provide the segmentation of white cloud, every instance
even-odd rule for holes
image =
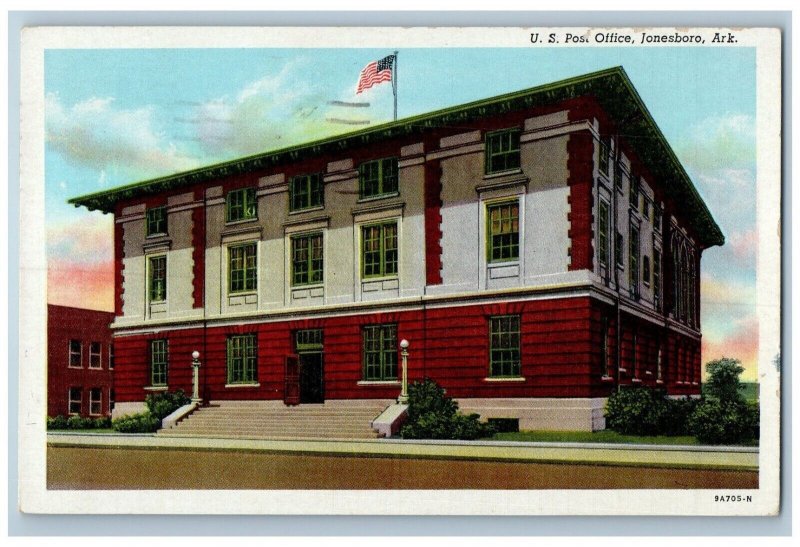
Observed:
[[[196,161],[186,156],[158,130],[153,107],[144,107],[131,109],[117,108],[113,98],[103,98],[93,97],[71,106],[64,105],[57,94],[49,93],[46,97],[46,136],[47,144],[69,161],[77,165],[105,172],[122,172],[125,176],[142,177],[168,173],[196,167]],[[104,180],[102,176],[98,181],[102,186]]]
[[[680,142],[676,148],[676,152],[683,162],[688,168],[704,171],[722,169],[753,169],[755,165],[755,121],[752,116],[734,113],[726,116],[706,118],[691,128],[688,137]]]

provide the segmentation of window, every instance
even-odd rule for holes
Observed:
[[[363,347],[364,379],[368,381],[391,381],[397,379],[397,363],[398,359],[397,338],[397,327],[393,324],[386,325],[371,325],[363,327],[362,334]]]
[[[115,390],[110,388],[109,393],[109,412],[113,411],[113,410],[115,403]]]
[[[621,233],[617,232],[615,240],[615,248],[616,266],[620,269],[624,269],[624,237]]]
[[[381,224],[362,227],[362,274],[364,278],[390,276],[398,275],[398,248],[397,223],[393,221]]]
[[[322,178],[320,174],[311,174],[292,177],[289,187],[290,193],[290,211],[294,211],[316,207],[321,207],[324,203],[324,194]]]
[[[226,218],[227,222],[232,222],[245,220],[249,220],[257,218],[256,209],[256,192],[255,188],[244,188],[228,192],[226,199]]]
[[[662,355],[662,349],[660,344],[660,342],[658,346],[657,357],[657,380],[662,380],[663,378]]]
[[[520,133],[519,129],[510,129],[506,130],[493,132],[486,135],[485,156],[485,170],[486,174],[496,173],[518,168],[520,167]]]
[[[257,290],[257,265],[256,242],[229,247],[229,293],[249,292]]]
[[[655,249],[653,257],[653,290],[654,304],[656,309],[659,310],[661,306],[661,250]]]
[[[295,331],[295,351],[300,352],[318,352],[323,350],[323,329],[306,329]]]
[[[643,202],[643,214],[642,212],[643,217],[649,221],[650,219],[650,208],[651,210],[650,204],[651,206],[650,200],[646,197],[644,197]]]
[[[115,365],[114,358],[114,344],[110,342],[109,347],[109,370],[113,370]]]
[[[155,256],[149,258],[149,296],[151,302],[161,302],[166,300],[167,294],[167,282],[166,259],[165,255]]]
[[[490,317],[490,376],[495,377],[520,377],[520,317],[516,315]]]
[[[598,235],[598,246],[599,262],[602,268],[607,268],[609,263],[609,204],[605,200],[601,199],[599,203],[599,218],[598,222],[599,226]]]
[[[634,378],[638,377],[637,376],[637,355],[638,337],[635,331],[632,338],[631,363],[631,373]]]
[[[151,386],[167,386],[167,381],[168,357],[167,340],[163,339],[158,339],[150,341]]]
[[[398,164],[396,158],[386,158],[362,163],[359,167],[359,197],[362,199],[386,195],[396,194],[398,191]]]
[[[82,368],[82,345],[80,341],[76,340],[69,340],[69,367],[74,368]]]
[[[639,228],[632,224],[630,227],[629,252],[629,260],[630,272],[629,270],[630,294],[631,298],[639,299],[639,254],[640,250],[639,237]]]
[[[601,321],[601,334],[602,338],[601,347],[601,374],[603,378],[608,377],[609,370],[608,366],[609,354],[609,320],[607,316],[602,316]]]
[[[601,173],[608,175],[609,168],[609,164],[611,148],[611,139],[607,137],[600,140],[600,146],[599,169]]]
[[[321,283],[323,280],[323,237],[321,233],[316,234],[302,235],[292,237],[291,242],[292,264],[292,285],[296,286],[303,285]]]
[[[614,171],[614,183],[616,188],[619,192],[623,192],[623,171],[621,163],[616,163]]]
[[[487,206],[488,226],[488,262],[496,262],[514,260],[519,258],[519,203],[515,201]]]
[[[643,281],[646,286],[650,286],[650,278],[651,274],[650,267],[650,259],[647,255],[642,258],[642,273]]]
[[[227,341],[227,384],[251,384],[257,382],[257,347],[256,334],[252,334],[238,335],[230,336]]]
[[[79,387],[71,387],[69,390],[69,398],[68,407],[69,414],[80,414],[82,409],[82,389]]]
[[[629,198],[630,206],[634,209],[638,210],[639,206],[639,176],[630,176],[630,189]]]
[[[150,208],[146,210],[146,236],[167,234],[167,213],[165,205],[160,207]]]
[[[102,414],[102,388],[92,388],[90,391],[90,407],[89,411],[90,415],[97,416]]]
[[[661,228],[663,212],[659,205],[654,205],[653,212],[653,225],[655,231],[660,232]]]
[[[97,369],[102,368],[101,359],[102,346],[100,342],[91,342],[89,356],[90,354],[89,363],[89,368],[93,368]]]

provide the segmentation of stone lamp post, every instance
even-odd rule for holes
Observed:
[[[200,359],[199,361],[200,353],[196,350],[192,352],[192,363],[191,365],[193,369],[193,393],[191,401],[196,404],[199,405],[202,401],[199,395],[199,375]]]

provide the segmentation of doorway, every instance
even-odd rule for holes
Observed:
[[[299,381],[300,403],[323,403],[325,398],[324,387],[324,369],[323,336],[322,329],[307,329],[295,331],[295,351],[299,357]]]

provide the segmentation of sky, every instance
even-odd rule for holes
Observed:
[[[393,52],[385,49],[119,49],[49,50],[45,51],[45,181],[49,303],[113,311],[113,216],[67,205],[67,199],[129,183],[375,125],[392,119],[391,85],[379,85],[359,95],[355,93],[359,72],[366,64]],[[758,337],[756,313],[756,157],[755,126],[756,104],[755,53],[754,48],[629,48],[456,48],[400,49],[398,57],[398,117],[401,118],[620,65],[624,68],[726,236],[726,245],[705,251],[702,261],[701,298],[704,362],[724,356],[741,359],[746,369],[742,379],[755,380]],[[353,108],[332,105],[330,101],[367,102],[369,107]]]

